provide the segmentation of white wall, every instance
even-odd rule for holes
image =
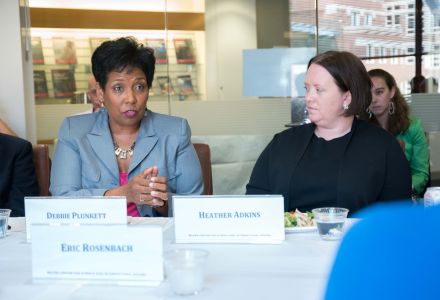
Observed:
[[[243,68],[243,49],[252,49],[256,48],[256,17],[255,0],[206,0],[205,7],[206,57],[207,83],[207,100],[238,100],[243,98],[242,86]]]
[[[20,14],[19,0],[9,0],[7,1],[0,1],[0,35],[2,39],[0,61],[1,70],[0,75],[0,116],[19,136],[27,139],[32,142],[36,142],[35,113],[35,108],[33,90],[32,58],[29,52],[30,58],[27,62],[24,58],[22,48]]]

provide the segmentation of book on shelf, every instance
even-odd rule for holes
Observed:
[[[97,48],[105,41],[111,40],[109,38],[103,37],[90,37],[89,40],[91,52],[92,55],[96,49]]]
[[[47,98],[48,96],[48,91],[46,77],[45,71],[41,70],[34,70],[33,73],[34,88],[34,92],[35,98]]]
[[[168,62],[166,45],[164,39],[149,39],[145,40],[145,45],[153,49],[156,60],[156,64],[163,64]]]
[[[54,91],[54,96],[57,98],[70,97],[74,95],[76,88],[75,79],[73,70],[65,69],[53,69],[52,72],[52,76]]]
[[[55,59],[55,63],[58,64],[77,64],[77,60],[75,43],[72,39],[60,38],[53,38],[53,46]]]
[[[191,39],[173,39],[177,63],[184,64],[194,64],[196,60],[195,59],[194,51],[192,41]]]
[[[33,37],[31,38],[32,58],[33,64],[44,64],[44,58],[42,46],[41,37]]]
[[[172,86],[171,80],[170,80],[169,76],[157,76],[156,79],[159,85],[161,92],[161,94],[168,95],[172,95],[174,94],[174,90]]]
[[[177,82],[179,86],[181,95],[189,95],[194,93],[194,90],[191,77],[190,75],[181,75],[177,77]]]

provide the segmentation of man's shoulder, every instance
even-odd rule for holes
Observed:
[[[28,141],[22,138],[6,134],[0,133],[0,143],[4,149],[20,149],[24,147],[31,147],[31,143]]]

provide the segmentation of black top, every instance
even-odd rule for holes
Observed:
[[[338,169],[338,167],[343,156],[344,150],[349,140],[349,133],[341,137],[328,141],[313,134],[310,142],[305,152],[293,174],[296,180],[292,181],[291,186],[291,194],[293,198],[288,209],[289,211],[297,208],[303,211],[308,211],[318,206],[332,206],[337,196],[337,178],[334,174],[334,170]]]
[[[24,199],[25,196],[39,196],[39,189],[34,167],[32,147],[31,143],[21,138],[0,133],[0,208],[7,208],[11,209],[11,217],[25,216]]]
[[[316,184],[308,183],[310,189],[314,189],[313,196],[325,194],[332,195],[327,199],[311,199],[305,195],[298,196],[294,190],[301,184],[305,184],[305,179],[301,179],[301,172],[297,170],[301,162],[303,171],[310,166],[302,158],[314,154],[309,152],[309,145],[314,135],[315,125],[311,124],[290,128],[276,135],[259,157],[252,172],[246,191],[247,194],[281,194],[284,198],[284,210],[288,211],[298,207],[310,209],[329,205],[348,208],[351,214],[373,202],[406,199],[411,199],[411,177],[408,163],[402,150],[396,139],[385,130],[377,126],[355,119],[350,133],[346,136],[347,140],[344,147],[340,147],[336,152],[342,150],[340,159],[336,162],[327,162],[328,156],[322,158],[328,165],[319,171],[310,171],[310,175]],[[326,180],[333,181],[324,185],[318,185],[318,179],[321,183]],[[296,202],[301,198],[301,203]]]

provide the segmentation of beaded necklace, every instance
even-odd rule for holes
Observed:
[[[128,149],[124,149],[120,147],[119,146],[115,141],[113,141],[114,147],[114,152],[117,157],[119,157],[119,159],[127,159],[127,154],[131,157],[133,154],[133,150],[135,145],[135,141]]]

